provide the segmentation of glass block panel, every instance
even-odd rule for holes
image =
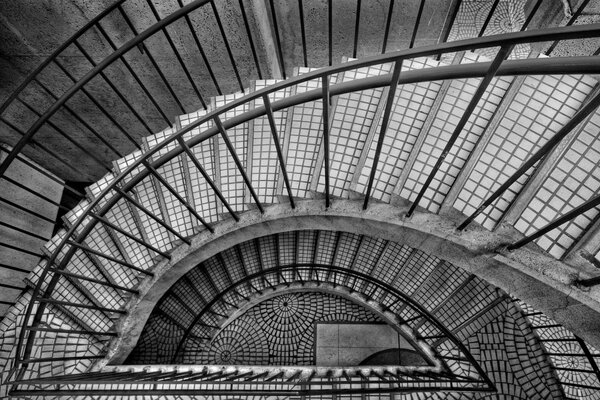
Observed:
[[[440,81],[432,81],[413,84],[402,85],[397,89],[387,131],[383,139],[383,143],[372,190],[371,196],[376,199],[388,202],[420,132],[442,85]],[[365,193],[372,167],[377,145],[377,140],[380,129],[381,119],[377,123],[376,135],[365,154],[365,162],[357,181],[356,192]],[[403,70],[413,70],[434,67],[440,65],[435,60],[426,58],[406,61],[403,65]]]
[[[490,121],[512,81],[512,76],[493,79],[471,115],[456,141],[448,153],[418,205],[432,212],[437,212],[465,163]],[[410,201],[414,201],[443,151],[482,79],[463,79],[452,81],[437,112],[416,160],[404,185],[400,192],[400,196]],[[471,53],[467,53],[462,62],[469,63],[480,61],[485,61]]]
[[[270,125],[267,116],[256,118],[250,122],[250,127],[251,147],[248,153],[248,168],[253,186],[261,202],[268,203],[277,203],[276,197],[277,193],[277,183],[281,169],[279,164],[277,152]],[[285,143],[285,126],[288,113],[288,109],[282,111],[274,112],[274,117],[277,135],[283,151]],[[275,92],[269,95],[269,101],[274,102],[280,100],[288,96],[290,88],[284,90]],[[260,90],[281,81],[278,80],[259,80],[255,82],[255,90]],[[261,98],[254,101],[254,107],[264,106]],[[251,201],[249,192],[247,194],[248,201]],[[283,191],[287,196],[287,191]]]
[[[525,80],[500,122],[498,127],[488,142],[454,204],[455,208],[468,216],[503,183],[528,159],[571,119],[593,87],[595,82],[584,76],[529,76]],[[493,229],[511,203],[518,194],[533,171],[530,169],[487,209],[476,218],[477,222],[489,229]]]
[[[519,231],[526,235],[532,234],[569,211],[594,197],[600,193],[600,138],[597,134],[600,129],[600,114],[596,112],[557,162],[554,168],[548,175],[540,188],[520,217],[515,226]],[[599,212],[597,208],[588,211],[536,240],[537,244],[556,258],[560,258],[586,230],[597,217]]]

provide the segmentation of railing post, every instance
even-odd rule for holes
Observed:
[[[478,88],[457,125],[452,135],[448,141],[436,163],[406,215],[406,217],[410,217],[419,203],[442,164],[448,154],[459,136],[479,101],[484,94],[488,86],[491,82],[502,63],[508,56],[512,50],[513,46],[509,45],[501,48],[494,59],[485,76],[480,83]]]

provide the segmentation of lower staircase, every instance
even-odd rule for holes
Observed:
[[[155,152],[148,161],[156,161],[180,145],[184,151],[155,170],[147,161],[125,176],[109,195],[103,191],[133,164],[178,130],[245,95],[239,93],[213,98],[208,109],[178,117],[175,127],[145,138],[142,149],[114,162],[113,171],[87,189],[87,198],[63,218],[65,226],[43,247],[47,255],[28,277],[29,289],[1,322],[0,346],[4,382],[9,374],[22,322],[22,315],[32,296],[45,306],[43,314],[25,328],[36,333],[27,362],[30,376],[83,372],[105,356],[106,345],[119,333],[119,322],[142,280],[153,274],[154,266],[171,258],[171,251],[197,233],[212,230],[215,223],[239,218],[239,213],[273,204],[325,198],[324,104],[318,99],[249,120],[225,131],[222,124],[264,105],[265,98],[247,102],[188,132],[182,139],[202,138],[208,128],[221,132],[193,146],[176,141]],[[494,77],[419,203],[422,212],[470,214],[526,160],[548,141],[582,106],[597,89],[597,81],[589,76],[556,76]],[[371,193],[372,201],[402,205],[414,201],[476,91],[481,78],[403,84],[397,89]],[[553,154],[539,162],[474,221],[490,230],[509,229],[526,235],[600,193],[600,135],[600,113],[595,112],[569,134]],[[388,89],[375,88],[332,97],[328,115],[330,194],[335,199],[364,199],[371,172]],[[444,306],[429,294],[428,285],[443,284],[452,293],[463,290],[472,296],[460,301],[487,308],[504,297],[476,289],[478,280],[447,264],[433,262],[418,265],[418,279],[428,280],[424,265],[430,265],[431,282],[415,287],[415,297],[441,313]],[[597,219],[598,211],[593,209],[535,241],[539,251],[563,258]],[[391,73],[390,64],[342,72],[329,85],[349,83]],[[270,104],[323,87],[321,80],[312,80],[268,95]],[[436,68],[444,65],[430,57],[404,61],[402,71]],[[457,53],[451,63],[460,64],[489,61],[475,52]],[[97,200],[94,210],[76,229],[58,255],[54,252],[80,217]],[[233,280],[237,263],[222,259],[221,270]],[[375,250],[354,235],[355,250],[366,254]],[[255,81],[249,92],[266,88],[278,81]],[[448,282],[444,274],[447,268],[454,268],[456,281]],[[137,172],[148,169],[148,176],[138,181]],[[42,294],[49,285],[56,286],[49,297]],[[212,278],[216,292],[222,289],[217,277]],[[288,182],[279,161],[285,160]],[[311,71],[306,68],[297,68],[296,75]],[[132,183],[130,191],[119,189]],[[240,252],[252,251],[240,246]]]

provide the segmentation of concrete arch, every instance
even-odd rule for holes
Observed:
[[[264,215],[257,211],[245,212],[237,223],[232,220],[221,222],[215,226],[215,233],[203,232],[194,237],[190,246],[182,245],[174,251],[172,259],[158,264],[153,268],[155,276],[141,283],[139,296],[132,299],[128,305],[128,316],[120,322],[119,331],[124,334],[110,344],[108,356],[103,362],[119,363],[122,359],[119,355],[119,349],[135,346],[145,324],[156,303],[177,280],[197,265],[218,253],[238,244],[257,237],[289,231],[312,229],[343,231],[389,240],[412,247],[445,260],[481,278],[538,309],[593,345],[600,348],[600,290],[585,291],[577,287],[574,282],[580,277],[575,270],[564,264],[529,248],[523,248],[513,252],[498,250],[515,239],[508,234],[490,231],[474,227],[467,231],[460,232],[455,229],[458,221],[449,216],[417,212],[409,219],[405,219],[406,207],[383,204],[372,204],[367,211],[362,210],[362,201],[346,200],[336,200],[329,209],[325,209],[323,200],[305,200],[297,203],[296,209],[291,210],[287,204],[274,205],[266,208]]]

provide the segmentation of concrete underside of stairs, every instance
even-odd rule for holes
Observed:
[[[215,225],[215,234],[201,233],[192,240],[191,246],[184,245],[175,250],[171,261],[158,264],[154,269],[155,277],[142,283],[140,287],[140,295],[128,307],[128,317],[121,321],[118,331],[123,333],[112,345],[108,355],[114,361],[123,359],[135,345],[149,316],[157,302],[178,279],[204,261],[218,253],[249,239],[280,232],[308,229],[316,229],[351,232],[397,242],[417,249],[445,260],[479,277],[541,311],[593,345],[600,346],[600,289],[585,292],[573,284],[579,274],[562,263],[525,248],[509,253],[497,250],[510,241],[510,237],[474,227],[467,231],[460,233],[455,230],[457,222],[447,217],[425,213],[415,213],[411,219],[404,219],[406,209],[383,204],[374,204],[366,211],[362,211],[362,202],[342,200],[335,201],[330,209],[325,209],[323,201],[308,200],[299,202],[295,211],[283,204],[268,207],[262,215],[257,211],[242,213],[240,222],[225,221]]]
[[[146,42],[145,52],[133,50],[124,58],[131,64],[168,118],[164,120],[119,60],[106,70],[106,75],[123,93],[150,128],[150,133],[127,109],[103,79],[98,77],[85,86],[91,96],[113,113],[115,109],[123,110],[114,118],[138,144],[142,137],[162,130],[175,120],[175,116],[201,108],[202,104],[176,60],[164,35],[160,32]],[[112,0],[92,1],[88,0],[87,0],[0,2],[0,98],[3,102],[34,68],[88,21],[111,4]],[[76,146],[62,137],[52,127],[44,126],[36,135],[36,140],[62,156],[66,162],[78,168],[70,168],[34,147],[28,147],[25,154],[66,181],[92,182],[104,175],[106,166],[120,157],[107,147],[68,112],[64,110],[55,115],[52,121],[98,158],[100,162],[82,154]],[[240,90],[223,41],[219,39],[217,21],[208,6],[189,15],[223,94]],[[238,0],[215,1],[244,87],[258,77],[248,41]],[[277,63],[274,31],[268,16],[269,2],[265,0],[244,0],[250,28],[255,41],[258,60],[264,78],[282,76]],[[327,0],[304,0],[304,10],[308,67],[321,67],[329,64],[327,8]],[[304,64],[298,2],[274,1],[280,34],[286,76],[290,76],[294,67]],[[167,29],[206,102],[218,93],[184,21],[180,19]],[[361,2],[356,57],[380,53],[389,0]],[[135,150],[135,145],[82,93],[78,93],[67,104],[107,140],[123,155]],[[355,1],[334,1],[334,16],[332,62],[337,65],[344,56],[352,56],[357,9]],[[429,1],[425,3],[414,46],[437,43],[455,0]],[[409,47],[420,0],[396,2],[392,17],[387,52]],[[126,1],[124,8],[139,33],[157,21],[145,1]],[[80,38],[80,42],[98,63],[113,51],[108,43],[96,29]],[[92,67],[77,47],[70,46],[59,60],[78,80]],[[132,38],[133,34],[119,14],[113,12],[103,27],[118,47]],[[531,24],[531,28],[551,25],[562,17],[562,3],[557,0],[544,2]],[[73,83],[54,65],[39,78],[55,94],[63,93]],[[34,85],[25,91],[23,98],[40,113],[54,102],[41,88]],[[12,121],[21,128],[28,127],[37,117],[21,103],[17,102],[7,110]],[[152,54],[183,106],[183,111],[176,103],[147,57],[147,53]],[[178,8],[176,0],[156,3],[157,13],[163,18]],[[2,141],[13,146],[21,135],[2,125]],[[525,8],[531,8],[533,1],[528,1]]]

